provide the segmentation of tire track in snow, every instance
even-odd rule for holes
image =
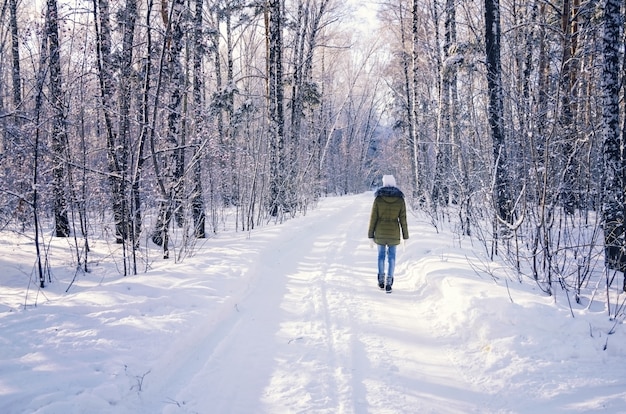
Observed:
[[[350,412],[354,407],[354,389],[359,383],[352,380],[354,369],[354,360],[352,351],[356,343],[354,339],[355,334],[351,329],[353,325],[350,310],[353,305],[350,296],[343,293],[343,289],[346,285],[346,274],[350,274],[348,264],[341,264],[340,260],[350,257],[354,245],[350,229],[357,227],[351,220],[336,228],[333,234],[334,237],[344,234],[344,238],[337,238],[338,248],[330,247],[320,284],[319,307],[318,311],[323,319],[327,350],[328,355],[325,359],[331,363],[326,374],[329,386],[329,394],[335,396],[326,407],[330,412]]]
[[[372,199],[368,197],[354,197],[350,205],[345,207],[345,212],[332,218],[336,223],[332,229],[321,229],[318,243],[327,247],[317,252],[315,261],[321,263],[318,273],[308,272],[309,283],[301,297],[311,304],[310,308],[294,316],[294,321],[311,321],[309,331],[301,332],[294,328],[294,337],[303,338],[288,359],[293,383],[288,387],[282,387],[276,378],[270,388],[275,391],[267,412],[355,413],[368,411],[391,412],[402,410],[403,393],[394,391],[390,384],[399,371],[393,359],[392,352],[376,330],[368,328],[371,322],[384,325],[386,308],[394,305],[394,297],[379,291],[376,285],[376,250],[368,248],[366,236],[367,222]],[[287,301],[297,302],[299,297],[287,298]],[[305,357],[300,359],[298,351]]]
[[[356,198],[349,206],[345,206],[326,221],[323,229],[316,228],[317,235],[312,251],[301,259],[300,268],[304,270],[290,277],[291,281],[304,280],[308,283],[296,294],[285,298],[286,306],[296,310],[293,321],[284,328],[284,334],[302,338],[291,350],[288,366],[292,367],[292,383],[285,387],[280,375],[273,378],[269,388],[273,390],[269,411],[304,412],[310,410],[322,413],[350,412],[355,388],[351,370],[352,364],[353,334],[350,320],[349,303],[341,292],[345,286],[346,274],[353,263],[341,263],[341,259],[351,256],[356,244],[364,243],[367,224],[361,211],[362,198]],[[310,304],[305,308],[295,305],[302,299]],[[298,330],[298,325],[308,326],[303,330]],[[309,261],[314,265],[307,268]]]
[[[246,258],[249,263],[248,273],[242,276],[250,280],[248,288],[226,299],[220,309],[214,323],[198,327],[197,331],[178,341],[178,345],[161,358],[161,370],[171,371],[171,381],[149,384],[141,397],[145,408],[152,399],[153,412],[160,411],[157,407],[164,407],[162,412],[205,412],[208,406],[214,412],[271,412],[275,395],[281,396],[281,404],[290,402],[289,395],[306,410],[312,406],[321,406],[326,403],[312,400],[321,398],[326,401],[338,385],[330,385],[329,376],[311,377],[310,372],[319,372],[329,357],[317,358],[315,349],[300,354],[302,343],[323,344],[324,339],[316,338],[321,320],[307,318],[319,303],[320,295],[324,296],[323,268],[328,266],[329,256],[335,249],[337,223],[348,219],[352,214],[344,200],[329,200],[306,217],[289,221],[280,226],[263,229],[252,235],[251,241],[262,239],[259,243],[263,246],[254,257]],[[306,317],[293,321],[298,327],[296,331],[280,328],[293,322],[288,306],[295,306],[297,313]],[[302,376],[293,375],[293,365],[302,365]],[[296,295],[294,304],[285,299],[291,289]],[[325,336],[333,338],[332,327],[328,327]],[[330,397],[331,406],[335,406],[336,398]],[[281,373],[280,366],[287,368]],[[264,233],[273,234],[265,238]]]

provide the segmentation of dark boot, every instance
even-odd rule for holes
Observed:
[[[384,289],[385,287],[385,274],[378,274],[378,285],[380,289]]]
[[[392,290],[393,281],[393,277],[387,277],[387,279],[385,289],[387,293],[390,293]]]

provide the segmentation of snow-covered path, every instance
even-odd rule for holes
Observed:
[[[447,233],[438,234],[428,222],[412,215],[409,219],[410,238],[405,249],[400,246],[393,294],[385,294],[376,285],[376,252],[365,237],[373,195],[367,194],[325,199],[306,215],[277,226],[270,225],[247,233],[223,233],[197,246],[196,254],[179,263],[147,257],[150,272],[121,279],[108,259],[110,244],[93,242],[94,258],[103,257],[65,293],[73,274],[62,240],[53,240],[50,257],[56,265],[55,281],[37,296],[37,306],[33,306],[35,291],[24,294],[32,254],[23,240],[0,242],[0,268],[9,269],[0,284],[0,412],[9,414],[136,413],[348,413],[505,413],[626,412],[626,334],[623,319],[610,321],[600,295],[570,310],[565,297],[545,297],[532,285],[508,281],[495,264],[479,257],[481,251]],[[488,265],[496,280],[476,268]]]
[[[431,303],[423,297],[418,285],[425,283],[418,270],[408,271],[399,248],[396,290],[389,296],[376,287],[375,252],[366,240],[366,229],[372,197],[360,196],[326,202],[306,218],[285,223],[263,249],[246,277],[252,284],[241,298],[224,304],[226,317],[214,326],[197,326],[206,335],[177,364],[174,378],[188,379],[190,383],[180,383],[181,391],[171,398],[190,412],[201,412],[210,405],[215,412],[318,412],[322,413],[403,412],[409,406],[420,412],[467,412],[477,408],[470,384],[458,375],[433,324]],[[155,391],[157,396],[172,393],[171,384],[167,383]],[[148,383],[144,392],[151,394],[151,388]],[[178,407],[172,406],[169,411],[177,413]]]
[[[224,321],[214,330],[208,330],[208,335],[219,337],[197,351],[209,357],[199,365],[191,387],[186,387],[175,399],[200,412],[209,404],[218,412],[367,412],[374,409],[400,413],[405,406],[421,407],[428,392],[423,385],[432,384],[436,392],[447,391],[451,394],[456,376],[440,347],[432,337],[426,309],[418,307],[419,293],[402,291],[407,282],[415,280],[398,277],[397,290],[390,296],[378,290],[375,279],[375,250],[370,248],[365,236],[371,197],[354,197],[348,203],[340,199],[326,203],[304,220],[288,222],[260,254],[259,267],[251,268],[253,285]],[[434,364],[442,368],[430,373],[425,375]]]

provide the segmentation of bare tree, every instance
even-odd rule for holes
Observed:
[[[266,7],[266,26],[268,63],[267,74],[269,128],[270,150],[270,190],[269,211],[272,216],[276,217],[281,215],[289,209],[285,185],[287,180],[287,161],[285,149],[284,95],[282,53],[283,49],[282,36],[282,2],[278,0],[268,0]]]
[[[195,136],[193,144],[194,150],[194,154],[193,179],[191,201],[194,224],[194,233],[197,238],[206,238],[206,216],[203,192],[202,176],[203,137],[205,133],[205,124],[203,120],[205,112],[203,109],[204,105],[203,93],[204,83],[202,69],[202,60],[205,54],[205,49],[203,43],[203,0],[195,0],[193,39],[193,94],[194,108]]]
[[[561,76],[561,99],[562,103],[560,124],[562,132],[561,161],[559,170],[563,172],[563,188],[561,192],[562,202],[567,214],[573,214],[578,206],[576,190],[577,156],[577,135],[575,118],[577,118],[576,88],[578,84],[577,75],[577,56],[580,0],[564,0],[563,3],[561,28],[563,33],[563,52],[561,65],[562,69]]]
[[[119,117],[117,139],[117,144],[115,148],[110,148],[108,152],[114,152],[114,165],[118,168],[115,172],[110,171],[115,190],[119,192],[118,199],[121,203],[114,212],[118,242],[131,239],[132,246],[135,246],[135,240],[138,236],[131,224],[133,220],[130,215],[131,202],[129,200],[128,183],[131,178],[129,174],[131,139],[131,116],[130,111],[131,105],[133,74],[133,53],[135,34],[135,28],[137,16],[137,0],[126,0],[125,8],[120,20],[122,33],[122,48],[119,63],[120,70],[118,85],[118,109]]]
[[[24,139],[23,130],[26,120],[26,110],[23,100],[22,73],[20,50],[20,36],[18,24],[18,0],[9,0],[2,9],[0,19],[4,19],[7,3],[9,16],[8,21],[10,36],[10,66],[11,88],[7,86],[6,91],[10,89],[11,103],[6,114],[13,115],[4,117],[0,121],[2,125],[2,135],[0,139],[0,152],[3,164],[12,163],[10,185],[14,190],[14,195],[11,202],[6,204],[24,230],[29,220],[27,212],[28,195],[31,191],[29,184],[29,172],[30,166],[27,162],[28,146],[28,141]],[[0,100],[0,114],[4,113],[4,95]],[[0,44],[0,48],[3,48],[4,40]]]
[[[13,104],[16,111],[19,110],[22,104],[22,85],[20,63],[19,40],[17,17],[17,0],[10,0],[9,3],[11,40],[12,66],[12,88]]]
[[[67,171],[67,163],[66,154],[68,154],[68,143],[65,108],[62,80],[58,23],[58,13],[56,0],[47,0],[46,31],[48,48],[49,86],[49,97],[53,112],[51,138],[52,142],[53,162],[52,168],[54,201],[55,233],[56,237],[67,237],[70,233],[67,202],[65,190]]]
[[[508,223],[512,221],[512,208],[511,197],[509,193],[507,148],[505,144],[504,125],[504,114],[502,84],[502,73],[500,57],[500,13],[499,0],[485,0],[485,34],[486,52],[487,80],[489,99],[488,118],[491,134],[493,152],[494,168],[493,194],[496,212],[499,220]]]
[[[107,157],[109,174],[108,178],[111,191],[112,209],[115,225],[115,233],[117,242],[122,243],[129,237],[128,226],[130,220],[128,212],[129,205],[125,192],[126,185],[129,144],[129,138],[130,72],[135,22],[137,13],[135,0],[128,0],[122,17],[123,35],[121,58],[119,64],[113,61],[112,42],[112,33],[110,21],[110,6],[108,0],[93,0],[96,25],[98,68],[100,91],[107,143]],[[121,69],[120,76],[115,77],[116,66]],[[114,99],[117,93],[118,99],[117,106]]]
[[[604,25],[603,50],[604,58],[601,81],[602,101],[602,129],[604,164],[603,193],[603,220],[605,251],[605,263],[608,268],[626,272],[626,266],[624,220],[624,184],[626,176],[625,154],[621,140],[619,123],[620,57],[619,47],[620,43],[620,28],[623,23],[620,11],[621,2],[617,0],[605,0],[603,21]]]
[[[166,83],[169,89],[169,98],[167,104],[166,136],[164,142],[164,156],[160,158],[163,169],[163,175],[158,177],[162,194],[159,203],[159,210],[156,224],[151,237],[155,244],[162,246],[164,259],[169,257],[169,227],[173,216],[176,218],[176,224],[181,228],[183,224],[183,210],[182,195],[184,171],[184,162],[185,132],[181,122],[181,112],[185,82],[181,54],[183,47],[183,43],[185,19],[185,5],[183,0],[173,0],[171,6],[168,10],[162,10],[164,23],[167,28],[163,46],[166,56],[164,68],[166,77]],[[166,5],[167,1],[161,4]]]

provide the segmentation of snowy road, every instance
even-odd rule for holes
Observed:
[[[180,392],[172,399],[189,412],[204,412],[209,405],[216,413],[288,412],[347,413],[385,412],[405,413],[408,406],[420,413],[462,412],[479,411],[471,385],[461,377],[448,357],[445,344],[433,323],[431,301],[424,299],[419,288],[425,282],[416,268],[409,272],[402,260],[402,248],[398,253],[398,272],[394,292],[389,295],[379,290],[376,284],[376,252],[365,237],[371,202],[371,195],[327,201],[306,218],[284,224],[254,262],[258,264],[242,277],[250,279],[252,284],[242,297],[225,303],[224,318],[215,326],[199,326],[198,330],[204,333],[195,347],[177,356],[186,358],[186,362],[177,364]],[[172,389],[163,388],[158,394],[171,393]],[[179,412],[179,406],[171,406],[169,412]]]
[[[68,259],[66,240],[52,238],[49,253],[55,281],[43,291],[28,289],[34,251],[26,238],[0,238],[0,267],[6,271],[0,282],[0,410],[1,414],[180,414],[237,414],[312,413],[316,414],[495,413],[626,413],[626,330],[623,313],[617,321],[607,318],[605,298],[590,287],[572,308],[562,290],[548,298],[532,283],[520,283],[503,272],[507,269],[485,258],[477,241],[456,236],[447,228],[438,234],[425,217],[409,215],[410,239],[405,249],[399,248],[393,294],[381,292],[376,283],[376,252],[365,238],[373,194],[366,194],[324,199],[308,214],[276,226],[271,224],[247,233],[226,231],[200,243],[184,261],[162,260],[150,249],[142,259],[149,271],[136,276],[120,277],[111,242],[92,240],[92,273],[80,275],[68,289],[76,268]],[[623,297],[612,293],[613,303],[623,303]]]

